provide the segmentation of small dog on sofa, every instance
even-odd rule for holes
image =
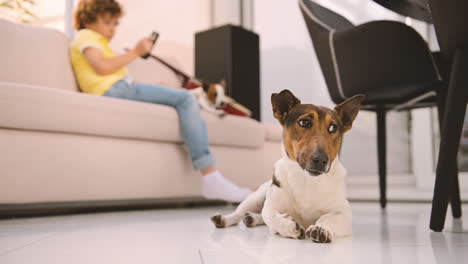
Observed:
[[[192,85],[192,87],[188,88],[191,92],[196,98],[202,110],[215,114],[220,117],[224,117],[226,114],[233,115],[245,117],[249,117],[253,114],[250,110],[229,96],[225,94],[226,88],[226,80],[222,80],[218,83],[209,83],[201,82],[196,85]],[[195,84],[193,81],[191,84]]]
[[[346,236],[352,234],[351,223],[351,208],[346,198],[345,185],[345,170],[338,158],[338,153],[340,149],[344,132],[350,130],[365,97],[364,95],[357,95],[336,106],[333,110],[326,107],[317,106],[310,104],[302,104],[289,90],[284,90],[277,94],[272,94],[271,99],[274,115],[283,127],[283,157],[276,162],[272,179],[262,185],[239,205],[234,212],[226,215],[216,214],[210,218],[217,228],[222,228],[237,224],[241,219],[247,227],[253,227],[259,225],[266,224],[271,232],[286,237],[297,239],[309,239],[315,242],[324,243],[331,243],[336,237]]]
[[[199,87],[188,90],[193,94],[197,100],[202,110],[218,115],[220,117],[224,117],[226,114],[224,110],[222,110],[226,103],[226,99],[225,90],[222,84],[214,83],[204,83]]]

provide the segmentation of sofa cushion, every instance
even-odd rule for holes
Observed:
[[[69,42],[66,36],[60,32],[55,30],[33,25],[13,23],[0,18],[0,30],[2,37],[0,44],[0,80],[6,82],[24,83],[28,84],[68,90],[77,91],[77,88],[69,58]]]
[[[126,100],[104,97],[59,89],[18,84],[0,82],[0,127],[58,132],[87,134],[148,140],[176,142],[183,142],[179,129],[177,113],[173,108],[166,106]],[[265,129],[263,125],[253,119],[235,116],[228,116],[221,118],[209,113],[202,112],[202,116],[207,125],[210,144],[254,148],[263,146],[265,138]]]

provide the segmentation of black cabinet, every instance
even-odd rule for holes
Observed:
[[[255,33],[238,26],[230,25],[227,25],[196,33],[195,38],[195,74],[197,79],[208,82],[218,82],[223,79],[226,81],[227,87],[226,86],[227,94],[252,111],[252,117],[257,120],[260,120],[260,99],[259,36]]]

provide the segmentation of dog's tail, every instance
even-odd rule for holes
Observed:
[[[239,205],[233,213],[225,215],[217,214],[211,217],[212,222],[214,223],[217,228],[222,228],[238,224],[242,219],[248,227],[252,227],[257,225],[264,224],[263,220],[261,217],[261,212],[266,198],[266,194],[272,183],[271,180],[261,185],[256,191],[252,193],[243,201]]]

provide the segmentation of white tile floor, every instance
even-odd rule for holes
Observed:
[[[137,211],[34,218],[0,221],[0,264],[32,263],[36,264],[45,263],[113,263],[234,263],[238,264],[257,263],[373,263],[422,263],[427,264],[468,263],[468,229],[462,227],[462,221],[454,221],[448,216],[445,232],[441,233],[431,232],[428,227],[430,204],[390,204],[386,214],[382,214],[377,204],[352,203],[354,218],[353,224],[354,232],[353,237],[341,239],[331,244],[317,244],[310,241],[288,239],[270,235],[266,227],[247,229],[242,225],[225,229],[215,229],[209,220],[209,216],[216,212],[228,212],[233,207],[220,207],[185,209],[166,209],[146,211]],[[464,221],[468,224],[468,206],[464,205]]]

